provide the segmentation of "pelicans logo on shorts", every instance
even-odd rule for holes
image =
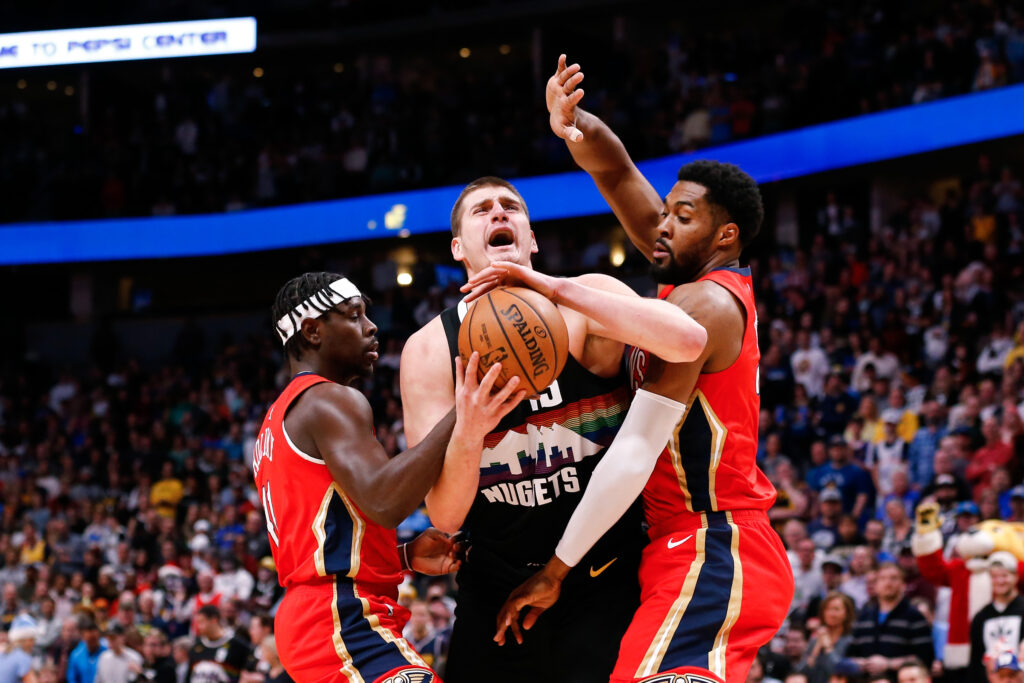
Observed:
[[[434,673],[428,669],[418,668],[410,668],[397,673],[390,677],[380,682],[383,683],[430,683],[435,680]]]
[[[641,679],[640,683],[719,683],[720,679],[703,674],[687,673],[678,674],[674,673],[668,673],[657,675],[649,678]]]

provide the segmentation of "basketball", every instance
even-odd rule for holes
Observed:
[[[478,378],[482,378],[494,363],[501,362],[502,368],[494,388],[501,388],[514,376],[520,376],[520,388],[525,389],[529,395],[536,395],[543,391],[558,377],[566,362],[568,354],[568,334],[566,324],[556,305],[540,294],[530,289],[517,287],[496,288],[471,304],[459,330],[458,350],[465,364],[474,350],[480,354]]]

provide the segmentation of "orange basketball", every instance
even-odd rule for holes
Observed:
[[[465,364],[474,350],[480,354],[478,375],[481,379],[495,362],[501,362],[502,370],[494,386],[499,389],[514,376],[520,376],[520,389],[525,389],[528,395],[536,395],[546,389],[558,376],[564,367],[568,357],[568,334],[566,324],[556,305],[542,295],[530,289],[517,287],[504,287],[494,289],[472,303],[460,327],[458,342],[459,352]]]

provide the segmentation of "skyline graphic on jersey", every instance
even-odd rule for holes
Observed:
[[[512,430],[507,431],[496,445],[484,449],[481,455],[481,466],[479,488],[483,489],[498,483],[531,478],[540,475],[545,475],[599,453],[605,447],[558,423],[548,427],[528,424],[525,433]]]

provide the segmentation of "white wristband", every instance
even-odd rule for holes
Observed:
[[[656,463],[684,412],[685,405],[669,398],[641,389],[636,393],[627,415],[613,442],[595,469],[582,499],[576,508],[555,551],[559,559],[570,566],[575,566],[608,529],[625,513],[647,483]]]

